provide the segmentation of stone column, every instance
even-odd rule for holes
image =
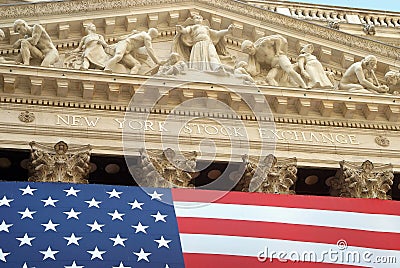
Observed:
[[[271,154],[258,161],[258,158],[249,157],[246,155],[242,157],[243,161],[242,167],[239,173],[243,174],[241,179],[235,189],[247,192],[260,192],[278,194],[295,194],[295,191],[291,189],[297,180],[297,158],[289,158],[278,161],[276,157]]]
[[[196,172],[196,162],[197,152],[191,152],[179,155],[172,149],[169,148],[163,151],[159,150],[150,150],[140,149],[140,158],[138,164],[138,166],[132,169],[134,178],[140,186],[169,188],[176,187],[194,187],[191,183],[193,173]]]
[[[326,182],[330,188],[330,194],[333,196],[360,198],[366,198],[391,199],[391,196],[386,194],[391,188],[394,178],[392,165],[391,164],[375,166],[371,161],[367,160],[360,166],[354,163],[343,161],[340,162],[340,169],[336,177]]]
[[[30,176],[28,180],[30,181],[51,182],[83,183],[88,183],[87,179],[90,168],[89,161],[90,163],[91,146],[87,145],[79,147],[69,148],[65,142],[61,141],[56,144],[52,147],[47,145],[37,143],[33,141],[30,143],[31,151],[29,170]]]

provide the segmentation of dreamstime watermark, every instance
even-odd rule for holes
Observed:
[[[378,256],[371,250],[363,250],[349,249],[346,240],[341,239],[337,241],[336,248],[330,248],[326,250],[317,251],[315,250],[307,250],[299,251],[295,250],[289,251],[277,251],[271,250],[266,246],[263,251],[258,252],[257,257],[258,261],[263,262],[270,262],[277,261],[285,263],[288,262],[320,262],[342,264],[358,264],[362,263],[367,264],[394,264],[398,262],[396,256]]]
[[[196,189],[212,189],[221,190],[219,196],[213,195],[211,202],[221,197],[234,188],[245,170],[238,170],[238,162],[242,161],[242,156],[247,155],[260,156],[259,161],[269,154],[274,154],[275,148],[275,140],[263,140],[255,129],[267,129],[275,132],[273,116],[267,101],[255,85],[244,85],[243,80],[229,73],[226,67],[221,65],[215,72],[189,70],[184,74],[173,77],[155,76],[150,78],[135,90],[124,118],[120,123],[123,128],[123,146],[126,163],[137,184],[145,190],[153,185],[135,175],[135,169],[138,165],[137,156],[140,151],[141,157],[140,161],[149,161],[144,158],[151,154],[152,150],[169,151],[165,156],[169,161],[169,166],[193,173],[201,172],[211,165],[218,157],[222,158],[227,162],[227,166],[220,176],[205,185],[197,186]],[[189,160],[187,152],[195,151],[197,156],[196,166],[191,165],[192,170],[185,170],[185,166],[177,164]],[[161,174],[151,175],[159,180],[166,180]],[[159,172],[156,166],[152,172]]]

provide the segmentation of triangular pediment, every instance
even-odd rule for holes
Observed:
[[[255,41],[262,36],[280,34],[287,38],[289,47],[288,56],[295,62],[301,46],[308,43],[312,43],[315,49],[313,54],[317,56],[326,69],[341,75],[351,63],[358,61],[369,54],[375,55],[379,62],[377,71],[378,77],[382,82],[385,72],[396,68],[396,59],[400,58],[400,48],[388,45],[366,38],[353,35],[295,18],[244,3],[226,0],[211,1],[103,1],[88,0],[84,1],[44,2],[27,5],[1,6],[0,10],[3,20],[1,28],[6,32],[6,38],[1,43],[2,54],[13,56],[17,52],[11,45],[20,37],[14,31],[12,25],[15,19],[24,19],[29,23],[39,23],[45,27],[64,59],[66,53],[77,47],[81,38],[85,35],[83,26],[93,22],[97,27],[97,32],[104,35],[106,42],[113,43],[121,36],[127,34],[135,29],[141,31],[155,26],[160,32],[160,38],[154,40],[156,51],[163,58],[170,50],[170,43],[175,35],[175,25],[184,23],[192,13],[198,13],[208,20],[211,28],[217,30],[226,28],[232,23],[235,27],[232,34],[226,36],[228,40],[228,48],[236,58],[244,58],[240,50],[240,44],[245,40]],[[58,67],[63,67],[63,61],[60,61]]]

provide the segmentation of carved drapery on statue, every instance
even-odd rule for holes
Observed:
[[[296,158],[283,159],[278,162],[277,158],[271,154],[268,155],[258,162],[258,158],[250,157],[246,155],[242,157],[243,161],[240,172],[243,174],[241,179],[235,189],[248,192],[260,192],[278,194],[295,194],[295,190],[291,190],[297,180],[297,162]]]
[[[170,57],[164,60],[158,58],[168,57],[153,49],[152,42],[159,34],[157,28],[150,28],[146,31],[139,31],[135,29],[128,33],[117,38],[115,44],[106,44],[107,37],[96,33],[96,26],[92,23],[86,24],[87,34],[82,37],[77,49],[62,52],[61,57],[44,26],[37,24],[29,25],[23,20],[19,19],[14,22],[14,32],[19,34],[20,38],[13,45],[21,52],[17,55],[11,55],[6,58],[0,56],[0,63],[22,63],[26,65],[39,65],[47,67],[60,67],[85,70],[92,69],[101,69],[107,72],[146,75],[179,75],[183,78],[191,73],[188,68],[241,79],[244,84],[267,84],[273,86],[311,88],[333,88],[341,90],[368,93],[386,93],[399,94],[398,77],[398,72],[389,72],[386,77],[387,85],[379,82],[373,70],[376,66],[378,60],[371,54],[359,62],[352,64],[342,76],[339,85],[334,85],[335,81],[334,73],[341,73],[343,70],[335,70],[325,71],[325,66],[312,54],[313,44],[306,44],[307,50],[303,49],[296,62],[290,59],[288,48],[293,47],[283,35],[277,34],[260,37],[254,41],[246,40],[242,41],[242,52],[250,55],[247,62],[241,60],[241,55],[236,53],[234,48],[231,56],[227,49],[225,36],[231,34],[235,28],[232,23],[227,29],[217,30],[211,29],[208,21],[203,19],[201,15],[196,14],[189,18],[182,25],[176,25],[177,33],[172,44]],[[374,28],[370,25],[366,25],[369,34]],[[0,40],[6,37],[0,29]]]
[[[169,148],[163,151],[157,150],[150,150],[140,149],[140,157],[138,167],[132,168],[133,176],[140,186],[168,188],[179,187],[192,187],[190,182],[192,179],[192,173],[196,172],[196,161],[197,153],[195,152],[185,153],[181,155],[177,155],[175,151]]]
[[[87,145],[79,147],[69,148],[65,142],[61,141],[54,145],[53,147],[34,142],[30,142],[31,150],[29,169],[30,174],[29,181],[54,182],[83,183],[88,183],[87,179],[90,168],[89,161],[90,163],[91,146]]]
[[[391,164],[376,166],[375,167],[371,161],[367,160],[360,166],[354,163],[344,161],[340,162],[340,170],[338,176],[327,181],[328,186],[331,186],[330,193],[333,196],[360,198],[368,198],[391,199],[391,196],[387,194],[391,187],[394,178],[392,165]]]
[[[217,71],[221,66],[220,55],[227,55],[225,44],[224,36],[230,32],[233,28],[232,24],[227,30],[214,30],[210,28],[200,15],[196,14],[185,21],[184,27],[180,25],[177,25],[177,33],[174,38],[172,50],[182,56],[185,61],[189,62],[189,68],[204,71]]]

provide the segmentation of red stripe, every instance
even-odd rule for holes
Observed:
[[[325,210],[355,212],[371,214],[378,214],[395,215],[400,216],[400,202],[395,201],[372,199],[343,198],[319,196],[282,195],[278,195],[259,193],[227,192],[204,190],[180,189],[172,189],[173,201],[202,202],[208,202],[228,204],[238,204],[249,205],[268,206],[294,208],[299,208]]]
[[[235,236],[265,238],[320,243],[336,245],[337,241],[343,239],[347,242],[348,246],[355,246],[369,248],[395,250],[400,250],[400,234],[394,233],[387,233],[346,229],[341,228],[325,227],[280,223],[249,221],[200,218],[178,218],[179,233],[202,234],[209,234]]]
[[[233,256],[229,255],[209,254],[194,254],[184,253],[185,267],[188,268],[212,268],[216,267],[223,268],[259,268],[257,267],[268,268],[272,267],[275,268],[287,268],[291,267],[302,268],[309,268],[344,267],[348,268],[355,267],[361,267],[359,266],[339,264],[320,263],[312,262],[294,262],[292,261],[282,262],[274,258],[271,263],[270,260],[263,262],[258,261],[256,257]]]

